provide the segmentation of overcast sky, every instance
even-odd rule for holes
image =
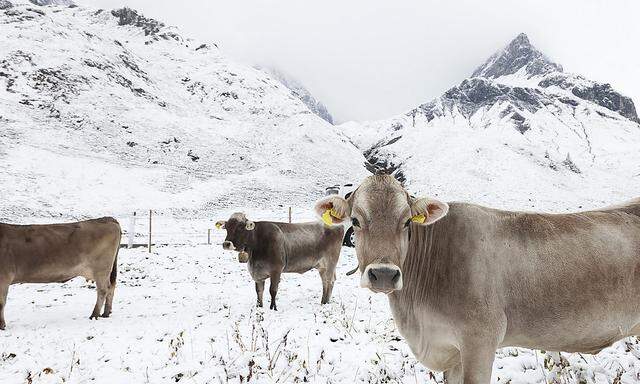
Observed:
[[[185,36],[214,42],[235,61],[272,65],[300,80],[329,110],[339,122],[350,120],[372,120],[390,117],[436,97],[465,78],[493,52],[503,47],[520,32],[527,33],[532,43],[568,71],[582,74],[591,79],[610,83],[619,91],[633,98],[640,110],[640,1],[631,0],[607,1],[568,0],[558,1],[505,1],[345,0],[238,0],[220,1],[198,0],[77,0],[82,4],[111,9],[125,5],[138,9],[145,15],[179,27]]]

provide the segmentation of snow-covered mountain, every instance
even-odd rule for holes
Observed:
[[[1,0],[4,8],[0,13],[0,194],[0,218],[51,215],[77,216],[121,213],[144,208],[169,209],[187,214],[208,214],[213,209],[245,206],[306,205],[321,195],[325,186],[361,178],[366,174],[363,155],[331,125],[315,115],[288,89],[262,72],[233,62],[211,44],[193,41],[182,36],[176,29],[126,8],[112,11],[75,7],[51,6],[43,7]]]
[[[294,95],[300,99],[312,112],[331,124],[335,123],[334,122],[333,118],[324,104],[315,98],[309,90],[299,81],[290,75],[272,66],[262,66],[258,65],[256,68],[264,71],[283,84],[292,91]]]
[[[507,47],[493,55],[469,77],[437,98],[398,116],[382,121],[344,124],[340,127],[363,152],[371,164],[371,168],[386,169],[415,189],[453,199],[459,199],[496,205],[494,201],[503,201],[502,206],[522,209],[523,200],[530,201],[530,208],[595,206],[640,195],[640,122],[631,99],[620,94],[609,85],[591,81],[579,75],[564,72],[562,66],[552,61],[532,45],[526,35],[520,34]]]
[[[26,5],[30,4],[40,6],[61,6],[74,7],[77,5],[71,0],[0,0],[0,10],[5,9],[11,8],[15,5]]]

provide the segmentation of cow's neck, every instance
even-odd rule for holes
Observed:
[[[452,259],[449,254],[450,249],[446,234],[443,237],[444,229],[436,224],[428,227],[414,226],[406,258],[402,266],[403,288],[388,295],[391,308],[397,323],[407,322],[416,315],[416,310],[421,310],[420,317],[424,316],[424,311],[437,312],[442,304],[442,300],[446,300],[446,293],[450,291],[452,282]]]
[[[252,230],[248,236],[247,236],[245,244],[246,244],[245,248],[245,252],[249,253],[250,256],[252,252],[252,250],[256,249],[257,241],[256,231],[254,229],[253,232]]]

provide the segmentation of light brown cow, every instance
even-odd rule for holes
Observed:
[[[640,198],[622,205],[593,211],[568,214],[544,214],[502,211],[464,203],[445,203],[426,198],[413,198],[391,176],[378,175],[367,178],[347,200],[332,195],[316,204],[318,214],[330,211],[334,224],[351,219],[355,227],[356,249],[361,275],[361,285],[374,291],[387,293],[396,325],[417,358],[428,368],[444,372],[448,383],[485,384],[490,382],[495,351],[499,347],[514,346],[555,351],[595,353],[617,340],[640,332]]]
[[[121,231],[120,226],[116,220],[109,217],[73,223],[41,225],[13,225],[0,223],[0,329],[5,329],[4,311],[9,285],[19,283],[42,283],[65,282],[77,276],[96,281],[97,300],[90,318],[97,319],[104,303],[104,311],[101,317],[108,317],[111,313],[117,273],[117,255],[120,243]]]

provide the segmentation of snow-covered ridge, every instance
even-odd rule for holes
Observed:
[[[532,45],[524,34],[520,34],[504,49],[493,55],[469,77],[440,96],[411,110],[405,114],[381,121],[346,124],[340,127],[362,151],[368,159],[372,170],[381,169],[392,173],[410,187],[451,199],[459,199],[495,205],[494,201],[505,201],[501,206],[517,209],[525,207],[544,209],[595,206],[640,195],[640,126],[635,107],[631,99],[614,90],[610,85],[591,81],[579,75],[563,72],[561,65],[554,63]]]
[[[292,91],[294,95],[300,99],[311,111],[332,125],[334,122],[333,117],[327,109],[325,105],[314,97],[310,91],[299,81],[291,76],[276,68],[271,66],[262,66],[258,65],[254,67],[264,71],[280,82]]]
[[[26,5],[31,4],[39,6],[61,6],[74,7],[77,5],[71,0],[0,0],[0,10],[5,9],[11,8],[15,5]]]
[[[110,11],[76,7],[35,7],[31,4],[15,4],[0,13],[0,38],[3,42],[0,59],[0,193],[3,197],[0,218],[51,215],[77,216],[121,213],[144,208],[169,209],[186,214],[205,215],[217,208],[263,206],[276,204],[307,205],[322,194],[325,186],[359,178],[366,174],[361,153],[329,124],[316,116],[284,86],[262,72],[231,61],[211,43],[194,41],[181,35],[178,30],[128,9]]]

